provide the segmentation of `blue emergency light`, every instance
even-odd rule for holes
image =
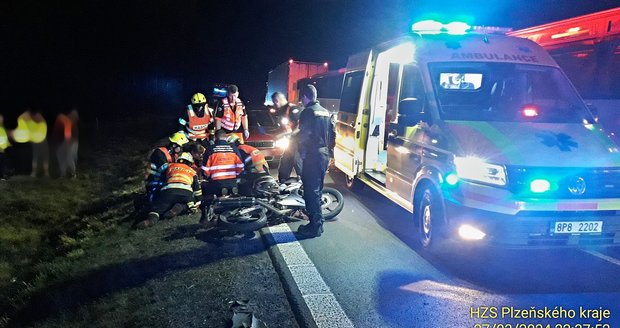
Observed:
[[[423,34],[436,34],[445,33],[455,35],[462,35],[467,33],[467,31],[471,29],[470,25],[464,22],[460,22],[456,21],[446,24],[433,20],[425,20],[423,21],[417,22],[412,25],[412,31],[416,33]]]
[[[419,34],[438,34],[461,35],[470,33],[477,34],[504,34],[512,30],[511,28],[491,26],[472,26],[465,22],[459,21],[455,21],[445,24],[435,20],[425,20],[414,23],[412,26],[412,32]]]
[[[227,90],[224,88],[219,88],[215,87],[213,90],[213,95],[217,97],[226,97],[227,95]]]

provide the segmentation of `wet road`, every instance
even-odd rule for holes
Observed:
[[[299,241],[306,253],[346,314],[355,327],[497,327],[501,323],[513,328],[520,324],[543,324],[521,327],[580,327],[620,327],[620,248],[583,250],[577,249],[557,249],[513,250],[491,249],[481,250],[453,247],[434,255],[428,255],[417,250],[412,232],[414,227],[410,214],[369,188],[354,194],[345,189],[340,173],[336,171],[325,181],[342,191],[345,197],[345,206],[337,221],[326,223],[324,235],[319,238]],[[558,319],[522,318],[533,314],[522,310],[545,310],[545,306],[549,310],[560,310]],[[587,313],[579,310],[594,309],[599,311]],[[609,310],[610,318],[598,319],[607,316],[604,310]],[[552,311],[538,315],[554,315]],[[296,229],[296,224],[291,224],[291,229]]]

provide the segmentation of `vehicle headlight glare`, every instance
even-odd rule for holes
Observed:
[[[479,182],[502,186],[506,185],[506,174],[503,166],[494,164],[487,163],[481,159],[474,157],[455,157],[454,162],[457,174],[460,179],[470,180],[475,182]]]
[[[290,142],[288,138],[280,138],[282,139],[278,139],[275,143],[275,146],[284,150],[284,149],[288,148]]]
[[[543,193],[548,191],[551,189],[551,185],[549,181],[545,179],[536,179],[531,181],[530,186],[530,190],[534,193]]]
[[[290,121],[289,120],[288,118],[284,117],[282,118],[281,119],[281,124],[284,125],[288,125]]]
[[[480,240],[484,238],[485,238],[486,234],[484,232],[477,228],[473,226],[466,224],[464,224],[459,227],[458,232],[459,236],[463,239],[468,240]]]

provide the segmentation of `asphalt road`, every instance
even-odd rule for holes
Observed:
[[[508,323],[515,327],[519,323],[525,324],[542,323],[544,327],[573,327],[579,323],[607,324],[611,327],[620,327],[620,248],[601,249],[590,251],[576,249],[534,250],[469,249],[454,247],[433,256],[417,251],[412,232],[414,228],[410,214],[369,188],[354,194],[345,189],[339,172],[335,171],[326,180],[326,184],[338,188],[345,196],[345,206],[337,221],[326,223],[323,237],[301,241],[301,245],[342,308],[355,327],[484,327]],[[511,308],[515,310],[546,309],[564,309],[563,318],[555,319],[515,318],[517,312],[506,313],[502,319],[502,312]],[[611,317],[600,321],[595,318],[583,318],[582,309],[609,310]],[[484,307],[496,308],[498,318],[484,318],[484,314],[492,317],[492,312],[484,312]],[[296,224],[290,224],[291,229],[296,229]],[[573,319],[569,310],[575,310]]]

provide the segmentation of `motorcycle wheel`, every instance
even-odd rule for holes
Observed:
[[[324,187],[321,198],[321,206],[323,217],[326,221],[332,219],[338,215],[342,210],[344,205],[344,201],[343,196],[338,190],[330,187]]]
[[[245,207],[226,211],[220,214],[219,215],[219,226],[226,230],[234,232],[250,232],[258,230],[265,226],[268,222],[266,214],[268,210],[258,205],[257,206]]]

